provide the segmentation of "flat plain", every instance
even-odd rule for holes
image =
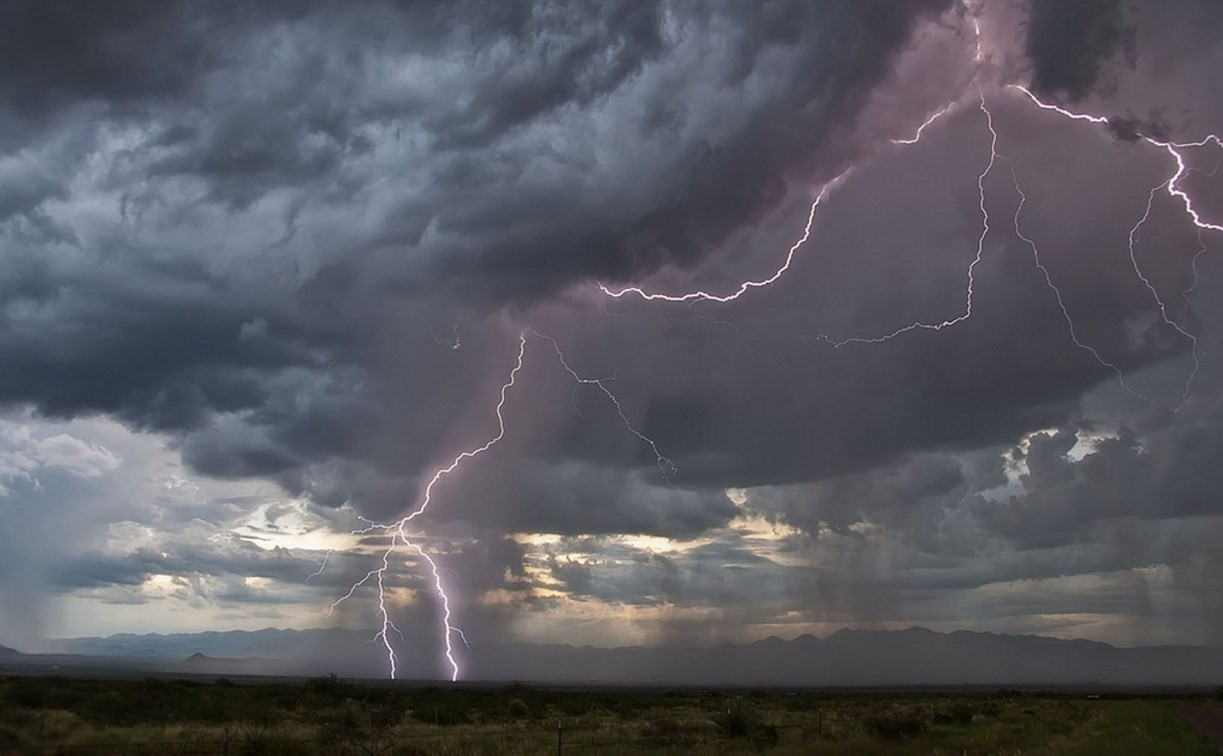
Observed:
[[[451,686],[349,682],[333,677],[277,682],[176,680],[150,677],[142,680],[0,677],[0,753],[335,754],[474,755],[578,753],[617,754],[695,753],[850,754],[1215,754],[1218,748],[1186,721],[1181,712],[1208,723],[1223,718],[1223,703],[1213,695],[1098,694],[1030,691],[929,691],[661,690],[545,688],[520,684]]]

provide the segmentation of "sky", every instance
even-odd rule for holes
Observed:
[[[910,625],[1089,638],[1125,645],[1223,642],[1223,234],[1194,224],[1223,223],[1223,145],[1161,149],[1223,132],[1223,6],[1213,0],[735,1],[250,3],[143,0],[88,4],[51,0],[0,7],[0,644],[35,650],[41,639],[114,633],[337,626],[377,631],[385,619],[421,643],[399,653],[435,653],[446,637],[435,579],[445,588],[452,620],[473,643],[706,644]],[[436,482],[424,511],[399,530],[379,528],[419,509],[434,473],[478,448]],[[1017,84],[1044,103],[1113,120],[1098,124],[1040,107]],[[1183,155],[1185,200],[1166,191]]]

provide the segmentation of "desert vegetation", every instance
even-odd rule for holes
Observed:
[[[1092,697],[999,691],[991,693],[856,693],[687,690],[661,691],[551,689],[523,685],[435,687],[409,684],[354,684],[331,676],[296,682],[206,682],[150,678],[134,681],[15,677],[0,679],[0,753],[351,754],[451,755],[585,753],[628,754],[683,753],[946,754],[1083,754],[1216,753],[1169,707],[1184,700],[1118,696]],[[1196,698],[1205,705],[1218,706],[1208,694]]]

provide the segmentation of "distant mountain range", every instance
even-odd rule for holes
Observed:
[[[460,650],[464,680],[581,684],[596,683],[643,685],[835,687],[846,686],[1042,686],[1078,685],[1125,686],[1215,686],[1223,684],[1223,648],[1184,646],[1120,648],[1099,642],[961,631],[944,634],[917,627],[901,631],[841,631],[825,639],[807,635],[788,641],[772,638],[749,644],[699,648],[651,647],[602,648],[510,643],[479,645]],[[14,665],[107,666],[193,674],[307,676],[334,673],[344,677],[386,677],[386,659],[381,644],[370,644],[370,634],[340,629],[300,630],[266,630],[167,635],[124,635],[56,641],[48,644],[49,655],[18,655],[0,647],[0,669]],[[439,679],[444,677],[433,639],[408,639],[395,639],[401,679]]]

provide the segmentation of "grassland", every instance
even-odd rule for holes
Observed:
[[[1140,697],[1087,697],[999,691],[993,694],[732,692],[683,690],[654,692],[553,690],[514,685],[496,688],[359,685],[324,677],[300,683],[233,684],[159,680],[129,681],[15,677],[0,679],[0,753],[347,754],[456,755],[541,754],[563,753],[624,754],[698,753],[847,754],[1212,754],[1218,752],[1171,711],[1169,700]]]

